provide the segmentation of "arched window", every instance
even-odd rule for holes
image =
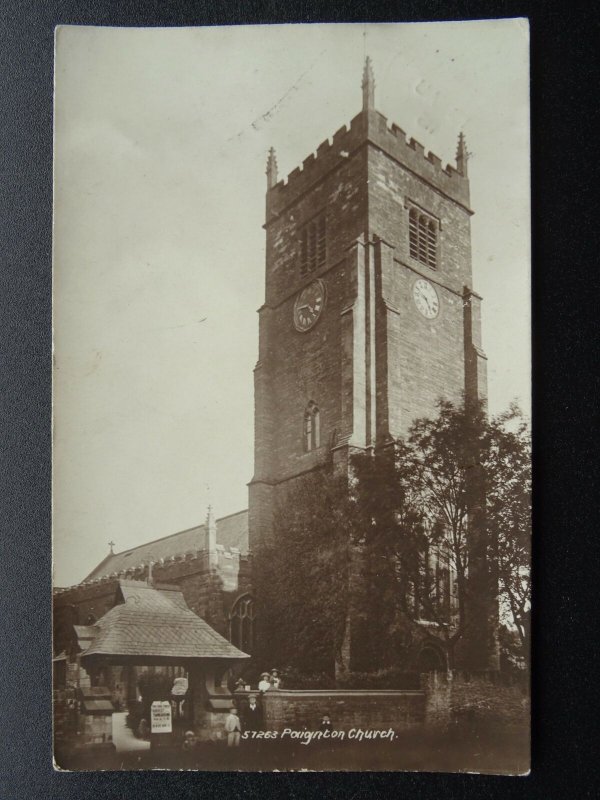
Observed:
[[[420,673],[434,671],[440,671],[444,670],[445,662],[445,657],[441,650],[437,647],[429,644],[425,644],[418,656],[417,665],[417,671]]]
[[[308,406],[305,412],[304,417],[303,440],[305,452],[309,452],[320,447],[320,413],[318,408],[315,403],[311,401]]]
[[[435,269],[437,266],[437,251],[438,227],[435,221],[414,208],[410,208],[409,215],[409,251],[411,257],[428,266]]]
[[[230,612],[230,634],[229,638],[232,644],[241,650],[246,653],[252,653],[254,632],[254,606],[253,599],[250,594],[245,594],[236,600]]]

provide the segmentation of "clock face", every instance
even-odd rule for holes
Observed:
[[[413,298],[416,306],[419,311],[425,318],[430,319],[437,317],[440,306],[438,295],[433,285],[428,281],[424,279],[418,279],[413,286]]]
[[[307,331],[314,326],[321,314],[325,303],[326,296],[325,283],[320,279],[313,282],[302,290],[299,294],[295,302],[293,312],[294,324],[297,330],[303,332]]]

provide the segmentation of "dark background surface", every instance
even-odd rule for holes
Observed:
[[[593,525],[599,470],[594,461],[600,390],[597,365],[598,225],[594,208],[598,130],[597,70],[594,60],[600,31],[595,6],[574,3],[448,2],[359,3],[355,2],[161,2],[157,0],[37,0],[5,0],[0,9],[0,197],[1,267],[0,272],[2,480],[0,494],[2,553],[0,560],[0,618],[2,622],[0,721],[0,794],[1,798],[168,797],[388,797],[584,798],[597,796],[598,664],[596,641],[597,525]],[[528,778],[414,774],[259,775],[224,773],[55,773],[51,761],[50,611],[51,277],[53,28],[59,23],[137,26],[347,21],[366,22],[493,18],[528,16],[531,22],[532,86],[535,504],[534,536],[535,592],[534,604],[533,771]]]

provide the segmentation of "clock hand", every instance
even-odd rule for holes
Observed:
[[[420,295],[421,297],[427,305],[428,309],[432,308],[431,307],[429,299],[427,295],[422,291],[421,290]]]

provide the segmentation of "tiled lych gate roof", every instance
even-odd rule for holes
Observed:
[[[203,549],[205,525],[195,527],[161,538],[122,552],[109,554],[83,581],[88,581],[136,567],[143,563],[148,564],[150,560],[154,561],[189,552],[196,552]],[[216,520],[217,544],[228,550],[235,547],[242,553],[248,553],[248,511],[244,510]]]
[[[86,632],[93,631],[94,635],[81,657],[84,661],[93,657],[136,656],[150,658],[216,658],[232,660],[243,660],[250,657],[236,648],[190,609],[178,587],[157,584],[152,586],[143,581],[119,580],[119,589],[121,602],[116,605],[93,625],[86,627]]]

